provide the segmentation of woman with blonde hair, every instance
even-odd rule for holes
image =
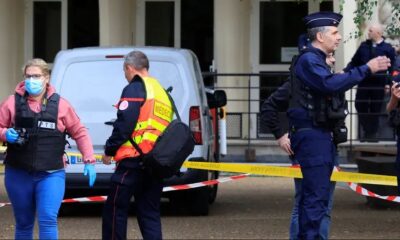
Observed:
[[[15,93],[4,100],[0,106],[0,141],[7,142],[7,149],[5,161],[5,185],[8,196],[12,204],[16,224],[15,231],[15,239],[32,239],[35,218],[37,214],[40,239],[58,239],[57,216],[63,199],[65,188],[64,151],[66,143],[65,136],[67,132],[76,142],[84,160],[84,174],[89,176],[89,185],[93,186],[96,175],[94,167],[95,159],[91,140],[85,127],[81,124],[80,120],[71,105],[56,93],[54,87],[49,84],[50,71],[47,63],[41,59],[32,59],[27,62],[23,68],[24,81],[20,82],[15,89]]]

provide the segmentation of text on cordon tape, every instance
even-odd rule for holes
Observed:
[[[183,165],[184,167],[189,168],[207,170],[211,170],[229,172],[237,172],[252,174],[262,175],[283,177],[298,178],[302,178],[301,170],[298,168],[285,167],[262,165],[247,164],[235,163],[225,163],[203,162],[196,162],[186,161]],[[333,172],[331,177],[331,181],[361,183],[379,185],[397,186],[397,179],[395,176],[379,175],[374,174],[356,173],[345,172],[341,171],[342,172]]]

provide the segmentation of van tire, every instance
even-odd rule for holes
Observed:
[[[215,202],[217,196],[218,188],[218,184],[214,184],[214,185],[209,186],[209,204],[211,204]],[[219,177],[219,171],[212,171],[212,175],[211,173],[212,178],[208,180],[218,179]]]
[[[190,199],[188,207],[189,213],[194,216],[207,216],[209,213],[209,198],[210,188],[206,187],[199,187],[201,188],[193,189],[191,190],[189,199]]]
[[[191,189],[183,191],[179,191],[174,193],[169,196],[171,210],[177,214],[181,214],[183,213],[188,215],[197,216],[204,216],[208,215],[209,211],[209,187],[201,187],[199,188]]]

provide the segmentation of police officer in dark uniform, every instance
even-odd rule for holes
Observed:
[[[343,15],[331,12],[319,12],[308,15],[304,19],[308,32],[308,36],[312,44],[292,63],[291,90],[291,96],[288,113],[291,147],[294,153],[294,157],[300,164],[303,177],[302,184],[302,193],[299,205],[299,239],[319,239],[320,224],[327,210],[328,206],[330,183],[330,178],[333,168],[336,149],[332,137],[332,132],[337,122],[342,120],[346,114],[338,99],[338,93],[342,93],[357,84],[372,73],[387,69],[390,65],[390,60],[386,57],[378,57],[371,60],[366,64],[349,70],[342,74],[332,74],[325,60],[328,54],[334,52],[340,43],[341,37],[337,27]]]
[[[384,89],[389,87],[390,81],[390,77],[387,76],[386,71],[377,72],[378,75],[372,75],[364,79],[358,86],[356,95],[355,106],[358,113],[359,121],[361,129],[363,132],[362,139],[369,141],[377,141],[376,136],[379,126],[379,113],[380,113],[384,98]],[[383,36],[383,27],[379,24],[372,24],[368,29],[368,41],[362,42],[344,71],[347,71],[352,68],[366,64],[371,59],[378,56],[384,56],[388,57],[394,66],[395,60],[395,52],[391,44],[385,42]],[[392,65],[388,70],[392,72],[393,68]]]
[[[293,166],[295,167],[299,165],[297,160],[293,158],[294,153],[291,147],[290,140],[287,132],[285,132],[281,125],[279,117],[279,112],[287,112],[289,105],[291,88],[290,79],[285,82],[264,101],[261,108],[261,114],[262,124],[266,124],[276,139],[280,148],[286,152],[290,156]],[[292,211],[290,227],[289,239],[294,240],[298,238],[299,226],[298,216],[299,202],[302,194],[301,179],[294,178],[295,188],[295,197]],[[328,239],[331,219],[330,214],[333,204],[333,195],[336,183],[332,182],[330,186],[329,207],[321,223],[319,234],[320,239]],[[305,33],[299,36],[298,47],[300,53],[309,46],[310,42]],[[326,61],[333,71],[335,60],[332,52],[327,57]],[[337,159],[335,159],[334,166],[338,165]],[[343,101],[345,101],[344,96],[341,96]],[[347,135],[347,131],[343,133]],[[346,138],[341,141],[344,142]]]

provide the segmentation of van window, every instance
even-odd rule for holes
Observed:
[[[150,61],[149,75],[157,79],[165,89],[169,88],[171,85],[173,88],[171,95],[174,97],[184,98],[189,97],[189,93],[184,89],[189,89],[187,82],[183,80],[181,74],[179,70],[175,64],[169,62],[157,61]],[[177,100],[176,102],[178,106],[179,105]]]
[[[63,80],[61,84],[60,95],[66,98],[72,105],[83,123],[88,129],[92,139],[94,146],[100,149],[111,134],[112,126],[104,124],[105,122],[115,120],[117,109],[113,106],[118,102],[123,88],[128,84],[125,78],[123,70],[123,60],[115,60],[99,61],[99,60],[76,62],[68,65],[65,70]],[[160,61],[156,62],[150,62],[150,75],[158,79],[165,88],[173,86],[172,97],[181,101],[176,101],[178,110],[184,101],[186,103],[190,102],[189,93],[183,89],[188,89],[187,82],[183,81],[176,65],[168,62],[164,62]]]
[[[61,95],[66,97],[76,109],[87,112],[96,112],[103,109],[112,108],[112,104],[118,103],[120,92],[127,83],[124,76],[123,67],[123,61],[89,61],[85,62],[72,63],[68,66],[65,73],[61,88]]]
[[[120,97],[121,92],[123,88],[127,83],[124,76],[122,60],[110,61],[96,61],[88,61],[76,62],[68,65],[65,70],[63,80],[61,84],[60,95],[66,98],[72,105],[76,111],[82,122],[88,129],[95,147],[100,149],[104,145],[105,141],[110,135],[113,127],[104,123],[115,119],[117,110],[113,105],[117,103]]]

